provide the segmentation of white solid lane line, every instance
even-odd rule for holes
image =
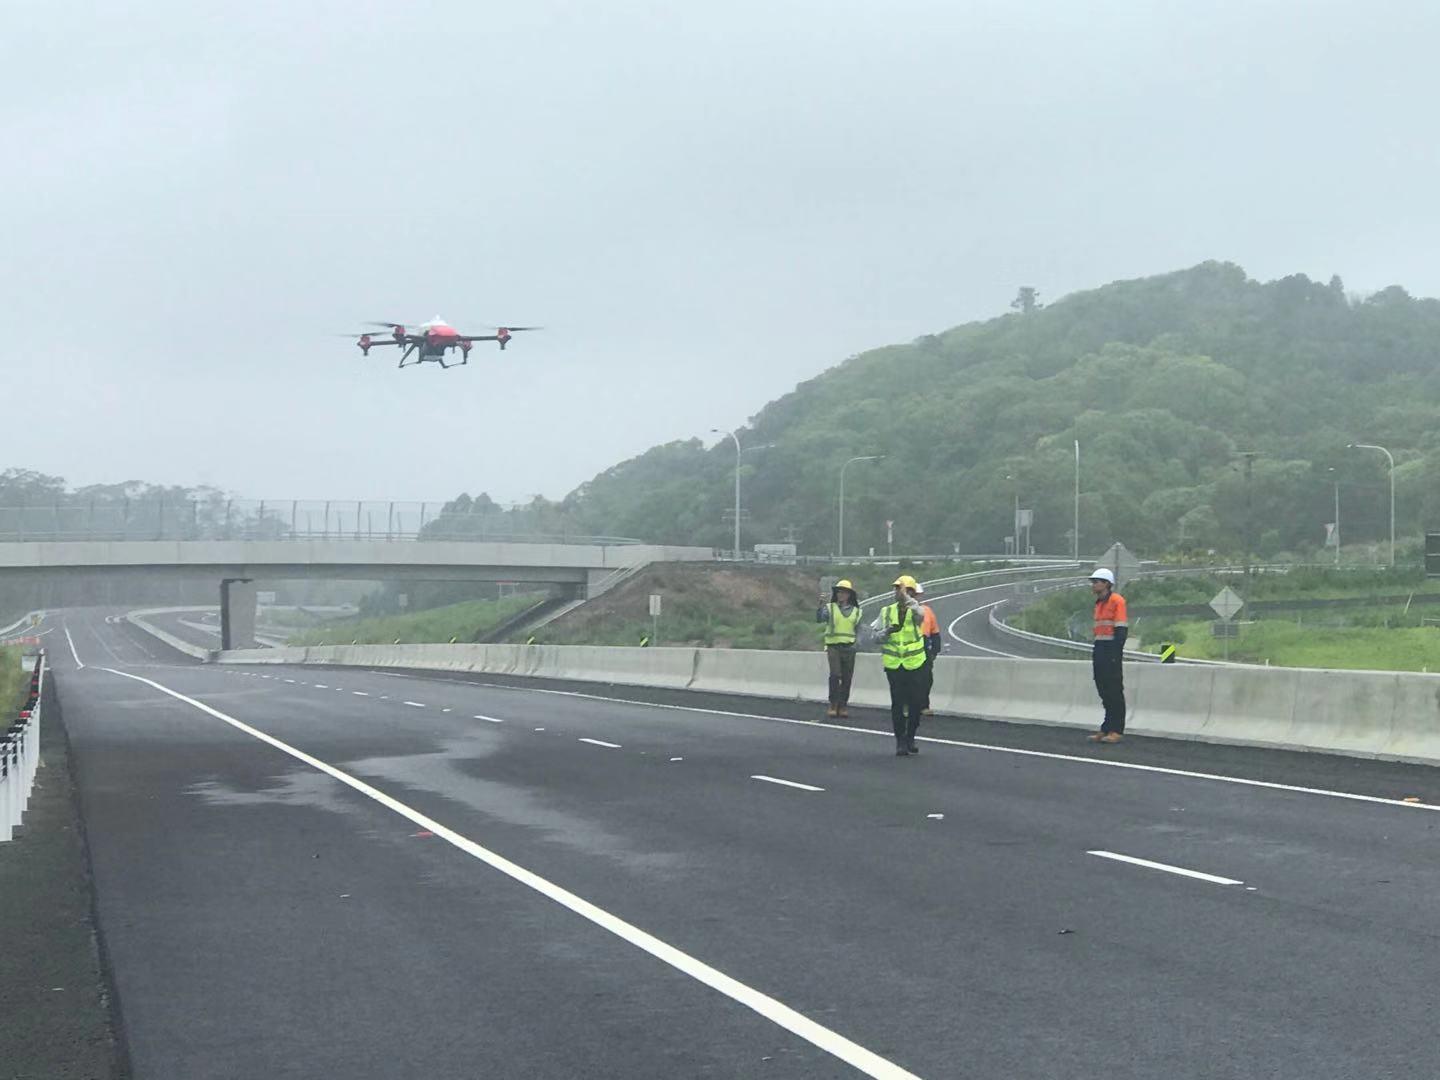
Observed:
[[[604,748],[622,749],[622,745],[586,737],[582,737],[577,741]]]
[[[67,624],[64,627],[64,632],[73,658],[76,664],[78,669],[84,669],[85,665],[78,655],[74,641]]]
[[[952,620],[948,627],[948,633],[958,643],[984,652],[1008,658],[1024,659],[1016,654],[1010,653],[980,645],[963,638],[956,632],[955,628],[960,622],[974,614],[999,606],[1005,600],[1000,600],[980,606],[964,613]]]
[[[921,735],[916,740],[932,744],[1100,767],[1115,768],[1192,779],[1404,808],[1408,810],[1440,811],[1440,805],[1340,791],[1123,761],[1108,758],[1090,757]],[[875,737],[894,738],[889,731],[802,719],[614,697],[584,692],[488,683],[473,684],[490,689],[571,697],[620,704],[738,718],[844,732]]]
[[[121,677],[132,679],[201,711],[327,775],[501,873],[741,1005],[869,1076],[881,1080],[920,1080],[916,1075],[820,1024],[774,998],[718,970],[602,908],[464,836],[358,778],[210,706],[149,679],[113,669],[102,669]]]
[[[1243,881],[1205,873],[1185,868],[1103,850],[1090,850],[1087,854],[1142,867],[1221,885],[1243,885]]]
[[[423,703],[406,700],[401,703],[411,707],[422,708],[428,707]]]
[[[761,781],[811,792],[824,792],[824,788],[765,775],[756,774],[749,777],[753,780]]]

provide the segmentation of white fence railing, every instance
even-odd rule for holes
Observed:
[[[38,658],[27,688],[24,703],[16,718],[0,736],[0,843],[13,840],[15,830],[22,822],[40,762],[41,705],[45,678],[45,660],[43,652]]]

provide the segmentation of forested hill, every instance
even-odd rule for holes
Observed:
[[[1076,438],[1082,447],[1081,550],[1095,553],[1116,537],[1151,555],[1185,547],[1239,551],[1246,526],[1246,487],[1239,451],[1257,451],[1253,474],[1254,540],[1261,554],[1318,548],[1333,514],[1333,482],[1339,479],[1345,543],[1381,537],[1387,527],[1385,461],[1380,453],[1346,449],[1349,443],[1382,443],[1397,454],[1401,532],[1439,520],[1440,494],[1431,479],[1440,465],[1440,303],[1393,286],[1365,299],[1348,298],[1338,277],[1322,285],[1300,274],[1260,284],[1235,265],[1211,262],[1176,273],[1110,284],[1026,313],[1014,313],[853,357],[763,408],[740,437],[746,445],[775,444],[745,455],[745,544],[781,540],[792,527],[806,553],[833,551],[840,463],[855,455],[884,454],[884,461],[852,465],[847,477],[847,549],[884,551],[884,519],[895,519],[895,551],[997,550],[1011,529],[1014,496],[1035,509],[1034,546],[1044,552],[1070,549]],[[734,449],[728,439],[710,449],[693,440],[660,446],[600,474],[566,499],[567,517],[591,531],[729,547]]]

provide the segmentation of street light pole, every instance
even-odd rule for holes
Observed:
[[[1074,511],[1072,557],[1075,562],[1079,563],[1080,519],[1080,444],[1077,438],[1074,443],[1075,468],[1074,473]]]
[[[1334,524],[1335,564],[1337,568],[1341,565],[1341,538],[1339,485],[1338,474],[1332,466],[1328,471],[1331,473],[1334,486]]]
[[[736,459],[734,481],[734,557],[738,562],[740,558],[740,519],[741,497],[741,457],[742,453],[740,441],[734,431],[723,431],[719,429],[712,429],[712,433],[728,435],[733,441],[736,449]]]
[[[1393,456],[1389,450],[1384,447],[1372,444],[1349,444],[1349,448],[1365,449],[1378,451],[1386,455],[1389,468],[1389,493],[1390,497],[1389,520],[1390,533],[1389,550],[1389,565],[1393,569],[1395,565],[1395,480],[1394,473],[1395,465]]]
[[[839,493],[837,552],[837,557],[844,557],[844,523],[845,501],[845,470],[853,463],[863,461],[875,461],[883,459],[883,455],[854,456],[842,464],[840,472]]]

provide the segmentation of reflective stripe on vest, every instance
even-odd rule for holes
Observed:
[[[857,637],[857,628],[861,618],[861,611],[858,605],[853,607],[849,615],[845,614],[837,603],[832,602],[828,605],[829,611],[829,619],[824,637],[824,645],[854,645]]]
[[[883,626],[892,627],[898,623],[901,628],[884,639],[881,650],[884,668],[888,670],[900,669],[916,670],[925,664],[924,639],[914,615],[908,609],[901,614],[898,604],[891,604],[882,610],[881,621]]]

